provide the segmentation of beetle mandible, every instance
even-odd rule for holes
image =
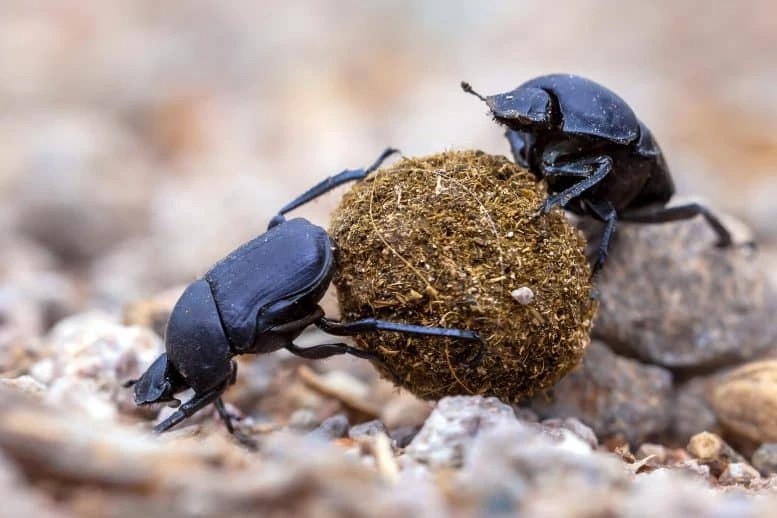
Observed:
[[[539,179],[545,181],[549,194],[539,211],[542,215],[558,205],[576,214],[590,216],[605,223],[592,273],[596,273],[605,262],[610,240],[618,220],[637,223],[661,223],[687,219],[701,214],[717,235],[717,245],[723,247],[732,245],[731,235],[721,221],[704,206],[697,203],[666,207],[675,190],[673,181],[661,151],[648,128],[640,122],[626,102],[612,91],[593,81],[579,76],[563,74],[552,74],[535,78],[506,93],[489,96],[481,96],[466,82],[460,83],[463,90],[476,96],[487,104],[496,121],[507,127],[506,133],[515,162],[529,169]]]
[[[386,158],[397,151],[389,148],[367,169],[347,170],[325,179],[282,208],[272,219],[266,232],[239,247],[215,265],[200,279],[189,285],[178,300],[170,316],[165,335],[165,350],[139,379],[127,382],[127,386],[134,386],[134,398],[137,405],[167,402],[180,408],[153,429],[158,433],[166,431],[210,403],[214,403],[228,430],[234,432],[231,418],[220,396],[236,379],[236,364],[231,358],[244,353],[261,354],[283,349],[304,358],[319,359],[345,353],[380,362],[378,355],[341,343],[331,343],[301,348],[293,342],[307,326],[314,325],[330,335],[345,336],[382,331],[480,341],[478,334],[468,330],[413,325],[367,318],[351,322],[342,322],[326,318],[319,303],[328,287],[336,266],[333,243],[325,230],[302,218],[287,220],[285,214],[344,183],[363,179],[378,168]],[[195,395],[182,405],[173,395],[190,387]]]

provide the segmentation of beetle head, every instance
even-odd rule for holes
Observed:
[[[476,96],[486,103],[497,121],[512,129],[533,132],[548,130],[554,127],[554,121],[557,117],[552,96],[541,88],[522,86],[506,93],[489,96],[483,96],[477,93],[468,83],[462,82],[463,90]]]
[[[188,388],[180,376],[169,362],[165,352],[159,356],[139,379],[131,381],[126,385],[134,385],[134,397],[136,405],[146,405],[155,403],[168,402],[173,404],[170,406],[176,406],[181,402],[174,398],[174,394]]]

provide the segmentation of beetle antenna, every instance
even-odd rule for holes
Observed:
[[[465,81],[461,81],[460,85],[461,85],[462,90],[479,98],[481,101],[486,102],[486,98],[474,90],[471,85],[467,82]]]

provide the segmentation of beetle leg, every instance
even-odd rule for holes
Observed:
[[[528,150],[528,146],[524,138],[516,131],[509,129],[505,132],[505,136],[508,140],[513,158],[515,163],[525,168],[529,168],[528,157],[527,158]]]
[[[247,447],[254,450],[258,449],[258,445],[256,441],[235,429],[233,423],[240,418],[229,412],[226,408],[223,401],[219,396],[214,403],[215,406],[228,431],[238,442]]]
[[[601,181],[612,169],[612,158],[605,155],[604,155],[567,162],[550,164],[542,164],[542,170],[545,177],[561,176],[584,177],[579,182],[561,192],[548,197],[539,212],[546,215],[553,207],[558,206],[564,207],[572,200]]]
[[[393,148],[387,148],[383,152],[373,164],[366,168],[351,170],[345,170],[335,175],[329,177],[320,182],[296,198],[280,209],[277,215],[273,217],[267,229],[269,229],[284,221],[284,214],[293,210],[303,205],[345,183],[352,181],[361,180],[365,178],[380,167],[383,162],[391,155],[399,151]]]
[[[608,252],[609,244],[615,228],[618,216],[611,202],[606,200],[599,200],[595,201],[586,199],[585,204],[594,214],[599,219],[605,222],[605,227],[599,243],[597,259],[592,268],[591,277],[593,278],[598,271],[602,268],[606,259]]]
[[[202,394],[196,394],[188,401],[180,406],[176,412],[171,415],[161,423],[154,428],[154,432],[158,434],[168,430],[181,422],[209,404],[215,402],[223,392],[227,385],[223,383],[221,385]]]
[[[310,314],[300,319],[273,326],[269,331],[279,334],[292,334],[297,335],[308,326],[313,324],[324,316],[324,310],[318,305]]]
[[[313,346],[301,347],[291,342],[286,345],[286,349],[293,354],[306,359],[322,359],[337,355],[348,354],[361,358],[371,360],[376,360],[380,361],[380,358],[374,353],[356,348],[343,343],[322,344]]]
[[[717,247],[727,247],[733,245],[733,240],[730,233],[718,218],[702,205],[697,203],[688,203],[690,204],[672,207],[659,207],[647,209],[627,211],[621,214],[621,220],[637,223],[662,223],[689,219],[701,214],[718,237]]]
[[[392,322],[369,318],[344,323],[323,317],[314,324],[324,331],[330,334],[338,336],[350,336],[366,332],[389,331],[414,335],[448,337],[471,341],[481,341],[480,335],[472,331],[453,328],[445,328],[415,325]]]
[[[221,397],[219,397],[215,400],[214,404],[219,414],[227,429],[230,434],[234,434],[235,430],[234,431],[233,421],[237,419],[237,417],[228,411]]]
[[[239,417],[229,412],[226,408],[222,398],[218,397],[215,401],[214,404],[229,433],[234,435],[235,431],[232,421],[239,420]],[[231,361],[231,372],[226,384],[228,386],[236,383],[238,366],[236,361]]]
[[[308,347],[300,347],[292,342],[286,345],[286,349],[293,354],[306,359],[323,359],[342,354],[347,354],[372,361],[381,364],[397,384],[399,383],[399,378],[393,370],[389,368],[380,356],[375,353],[353,347],[343,343],[322,344]]]

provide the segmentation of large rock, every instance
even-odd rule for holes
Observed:
[[[710,393],[710,404],[722,425],[732,434],[757,443],[777,441],[777,360],[765,360],[749,363],[723,375]]]
[[[692,436],[705,431],[718,433],[721,431],[717,416],[709,401],[709,396],[720,376],[716,375],[695,377],[680,385],[675,390],[672,414],[671,437],[680,444],[686,444]]]
[[[693,219],[675,223],[645,225],[624,223],[619,226],[610,248],[610,255],[599,279],[600,307],[593,333],[612,347],[649,362],[675,369],[706,369],[735,364],[752,359],[774,346],[777,338],[777,296],[765,272],[759,267],[748,247],[719,248],[715,246],[716,237],[701,216]]]
[[[594,340],[587,349],[581,365],[564,378],[545,396],[537,396],[531,403],[533,409],[543,417],[576,417],[592,427],[599,439],[618,438],[637,444],[666,430],[670,423],[669,409],[672,395],[672,376],[666,369],[645,365],[635,360],[619,357],[598,341]]]

